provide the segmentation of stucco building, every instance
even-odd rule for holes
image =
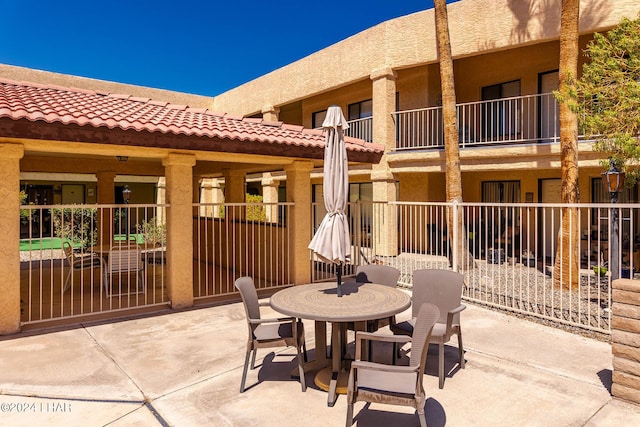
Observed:
[[[0,167],[0,197],[6,201],[0,209],[0,229],[7,242],[0,250],[0,268],[5,278],[0,284],[0,333],[16,331],[20,324],[20,296],[18,246],[22,232],[17,215],[20,188],[27,192],[28,202],[38,204],[79,203],[118,204],[122,186],[127,185],[135,192],[135,203],[169,203],[167,301],[178,308],[194,304],[192,253],[178,248],[194,248],[193,202],[243,202],[246,193],[259,193],[267,203],[296,202],[290,225],[287,283],[302,283],[310,280],[308,249],[312,201],[322,201],[322,137],[311,129],[319,127],[328,105],[340,105],[350,121],[350,201],[402,202],[437,202],[446,199],[440,85],[433,10],[426,10],[383,23],[213,98],[0,65]],[[470,202],[559,202],[560,160],[557,104],[551,92],[558,86],[560,0],[494,1],[461,0],[448,6],[457,95],[460,150],[464,200]],[[582,0],[580,22],[580,44],[583,49],[595,33],[614,27],[624,17],[635,18],[640,11],[640,4],[633,0]],[[583,203],[603,201],[600,158],[590,141],[582,139],[579,144],[580,191]],[[385,214],[383,241],[374,242],[376,254],[393,256],[398,249],[395,216]],[[629,189],[622,200],[638,200],[637,189]],[[140,111],[150,111],[162,117],[152,123]],[[551,236],[554,230],[533,230]],[[120,116],[102,116],[101,110]]]

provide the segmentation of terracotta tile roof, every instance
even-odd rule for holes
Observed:
[[[31,122],[57,123],[87,127],[130,130],[141,132],[170,134],[229,140],[319,148],[325,145],[322,132],[280,122],[269,122],[259,119],[236,117],[200,108],[195,108],[121,94],[105,93],[87,90],[3,79],[0,79],[0,118],[9,118],[17,121],[26,119]],[[346,138],[347,150],[357,152],[382,153],[384,149],[383,145],[368,143],[360,139]]]

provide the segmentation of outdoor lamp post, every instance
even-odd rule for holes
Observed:
[[[610,221],[610,261],[609,270],[611,274],[611,280],[618,279],[620,274],[619,267],[619,231],[618,210],[614,205],[611,210]],[[618,193],[622,190],[624,185],[625,173],[619,170],[616,165],[615,161],[610,160],[610,169],[601,174],[604,186],[609,193],[612,204],[616,204],[618,200]]]
[[[126,239],[126,243],[128,246],[129,242],[130,233],[129,220],[129,209],[128,205],[125,209],[125,217]],[[128,185],[125,185],[122,192],[124,202],[127,206],[129,203],[132,191],[129,189]]]

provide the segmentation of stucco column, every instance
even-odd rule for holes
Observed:
[[[214,201],[214,197],[216,197],[216,192],[219,191],[219,187],[218,180],[214,178],[203,178],[200,183],[200,203],[207,205],[214,203],[220,203],[221,201]],[[210,206],[201,206],[200,211],[200,216],[210,218],[214,217],[215,211],[218,208],[213,208]]]
[[[21,144],[0,143],[0,201],[0,233],[3,243],[0,248],[0,335],[19,332],[20,327],[20,253],[19,249],[20,235],[20,160],[24,154],[24,148]]]
[[[223,172],[225,178],[224,195],[224,199],[225,203],[245,203],[245,197],[246,191],[245,184],[246,172],[242,170],[225,169]],[[224,209],[227,213],[227,218],[239,220],[246,218],[246,209],[242,207],[227,207]]]
[[[270,204],[266,206],[266,216],[268,222],[278,222],[278,208],[277,204],[278,200],[278,193],[279,181],[273,179],[272,173],[264,173],[262,179],[261,183],[262,185],[263,203]]]
[[[398,256],[398,229],[397,206],[388,203],[396,201],[397,193],[396,182],[392,174],[387,171],[372,171],[371,177],[373,186],[373,205],[371,223],[372,231],[373,254],[381,256]]]
[[[165,168],[166,184],[166,202],[169,206],[167,214],[167,255],[168,293],[173,308],[181,308],[193,306],[193,213],[192,209],[193,189],[193,167],[196,163],[194,155],[172,153],[162,160]]]
[[[295,284],[302,284],[311,282],[310,253],[308,247],[311,237],[311,181],[310,177],[313,166],[313,162],[296,161],[285,168],[287,187],[287,202],[295,202],[288,216],[289,254],[291,276],[289,280]]]
[[[373,142],[385,145],[385,152],[379,164],[372,165],[373,198],[374,204],[372,214],[372,234],[374,255],[385,256],[396,256],[398,252],[397,207],[387,203],[396,201],[397,197],[396,183],[393,175],[390,171],[387,161],[387,153],[395,147],[395,126],[392,114],[396,109],[396,74],[390,67],[372,71],[370,77],[372,81],[373,135]]]
[[[201,176],[195,174],[192,178],[192,203],[200,203],[201,199]],[[199,213],[197,207],[193,207],[193,213],[194,217],[198,217]]]
[[[156,203],[163,206],[166,202],[166,182],[165,177],[159,177],[156,186]],[[166,211],[163,207],[162,209],[158,209],[156,216],[156,221],[161,224],[162,223],[166,223]]]
[[[272,122],[276,122],[279,121],[279,115],[280,109],[271,105],[264,105],[261,111],[263,116],[263,120]]]
[[[116,175],[115,171],[99,171],[96,173],[97,181],[97,203],[100,205],[111,205],[115,203],[115,192],[114,188]],[[99,211],[97,219],[99,232],[98,239],[98,244],[111,245],[114,232],[113,228],[114,220],[114,208],[106,208]]]
[[[211,197],[212,197],[211,202],[215,204],[220,204],[224,203],[224,181],[221,179],[215,179],[211,181],[211,192],[212,190]],[[216,218],[220,218],[221,214],[221,211],[218,205],[213,208],[213,216]]]
[[[390,68],[385,68],[373,71],[370,75],[372,82],[372,112],[373,142],[385,145],[385,154],[391,149],[395,147],[395,126],[392,114],[396,109],[396,82],[397,74]]]
[[[225,203],[245,203],[245,179],[246,175],[245,171],[239,170],[225,169],[223,172],[225,180],[224,193],[224,199]]]
[[[640,280],[619,279],[613,281],[611,338],[613,358],[612,393],[613,397],[640,404]]]

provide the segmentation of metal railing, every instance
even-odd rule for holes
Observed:
[[[362,139],[368,142],[373,142],[373,122],[372,117],[365,118],[353,120],[348,121],[349,127],[345,132],[346,136]]]
[[[460,146],[465,147],[478,145],[495,144],[559,142],[559,123],[558,104],[553,94],[547,93],[457,104],[458,135]],[[439,148],[444,146],[442,106],[394,112],[396,126],[396,150]]]
[[[633,277],[640,268],[640,205],[581,204],[577,205],[546,204],[432,203],[410,203],[398,202],[389,204],[363,203],[352,209],[364,213],[364,219],[350,219],[371,225],[367,230],[367,241],[353,239],[353,254],[364,254],[353,263],[379,263],[393,266],[401,270],[400,285],[412,287],[412,271],[425,268],[452,268],[461,264],[465,280],[464,299],[581,328],[610,333],[612,265],[621,277]],[[613,208],[618,210],[620,223],[618,239],[619,258],[613,260],[610,249],[613,242],[608,230]],[[572,237],[559,251],[557,238],[563,219],[567,221]],[[464,230],[455,225],[450,235],[447,218],[448,213],[463,215]],[[451,237],[463,242],[463,246],[451,244]],[[325,276],[315,275],[315,279],[326,278],[329,272]],[[375,218],[384,212],[386,218]]]
[[[401,270],[400,286],[412,287],[412,271],[425,268],[458,269],[465,277],[464,299],[581,328],[609,333],[611,318],[611,274],[621,277],[636,277],[640,268],[640,204],[582,204],[576,205],[517,203],[510,204],[482,203],[355,202],[348,205],[352,245],[351,259],[344,269],[344,276],[353,274],[357,265],[379,263],[394,266]],[[31,323],[163,304],[167,305],[165,251],[165,205],[57,205],[53,206],[22,206],[21,275],[22,323]],[[194,208],[194,298],[201,299],[235,294],[234,279],[244,275],[252,276],[260,289],[274,289],[292,284],[291,245],[293,238],[288,222],[295,208],[293,203],[261,204],[213,204],[195,203]],[[143,288],[132,275],[105,277],[108,248],[124,243],[135,244],[140,247],[145,264]],[[310,255],[310,268],[313,281],[335,279],[335,266]],[[324,206],[313,203],[309,240],[324,216]],[[63,241],[72,245],[73,257],[90,263],[98,259],[97,265],[80,264],[81,268],[73,268],[74,260],[64,254]],[[570,237],[558,251],[558,238],[564,220]],[[610,236],[611,221],[619,220],[617,239]],[[461,215],[463,227],[447,221],[450,215]],[[612,256],[614,245],[618,248],[618,257]],[[105,291],[105,283],[110,285],[108,298]]]
[[[217,296],[223,296],[237,293],[233,282],[240,276],[251,276],[259,289],[275,288],[291,284],[290,245],[290,231],[286,220],[292,216],[293,203],[276,203],[272,204],[254,203],[237,203],[215,204],[196,203],[197,216],[194,226],[194,257],[195,261],[194,282],[194,298],[198,299]]]
[[[167,304],[165,261],[165,205],[130,204],[130,205],[23,205],[20,211],[21,236],[20,245],[21,322],[24,324]],[[113,272],[109,258],[114,251],[129,247],[139,249],[141,258],[130,270]],[[137,273],[142,266],[142,273]]]

